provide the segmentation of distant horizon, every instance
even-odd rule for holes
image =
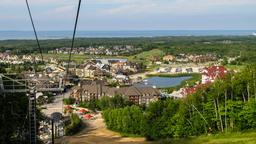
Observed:
[[[77,31],[76,37],[79,38],[125,38],[154,37],[158,37],[179,36],[247,36],[254,35],[255,30],[116,30],[112,31],[108,30],[103,31],[97,30],[98,31],[88,30],[90,31],[83,30]],[[30,30],[26,31],[20,31],[0,31],[0,40],[16,40],[23,39],[25,40],[30,39],[34,39],[34,32]],[[66,31],[38,31],[37,30],[39,39],[43,40],[50,39],[70,39],[72,35],[73,31],[69,30],[64,30]]]
[[[101,31],[106,32],[110,32],[117,31],[115,32],[124,31],[255,31],[256,29],[126,29],[114,30],[116,29],[111,30],[107,30],[101,29],[103,30],[88,30],[84,29],[86,30],[77,30],[78,32],[81,31],[87,31],[98,32],[96,31],[103,32]],[[45,32],[43,31],[52,32],[57,32],[70,31],[74,31],[72,30],[36,30],[39,32]],[[34,30],[1,30],[0,28],[0,31],[13,32],[11,31],[15,32],[19,32],[17,31],[23,32],[21,31],[29,32]]]

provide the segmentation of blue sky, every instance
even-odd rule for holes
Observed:
[[[218,29],[223,30],[256,29],[256,0],[82,0],[81,13],[78,29],[81,30],[167,30],[199,30]],[[73,27],[77,4],[78,0],[29,0],[35,23],[38,30],[72,30]],[[0,30],[31,30],[31,26],[28,15],[25,3],[25,0],[0,0]]]

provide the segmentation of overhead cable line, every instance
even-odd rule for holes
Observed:
[[[79,0],[78,7],[77,11],[75,24],[73,33],[72,40],[71,48],[69,53],[69,57],[67,69],[67,73],[66,78],[68,78],[69,72],[70,63],[73,49],[74,47],[75,37],[76,35],[77,25],[79,17],[80,10],[81,4],[81,0]]]
[[[34,33],[37,43],[38,48],[41,55],[42,63],[44,59],[43,58],[42,50],[39,42],[37,33],[34,23],[30,8],[28,1],[29,0],[26,0],[26,3],[30,18]]]

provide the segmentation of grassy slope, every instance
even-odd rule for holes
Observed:
[[[165,144],[202,144],[256,144],[256,132],[246,132],[244,133],[238,132],[236,133],[232,133],[215,135],[207,136],[202,136],[191,138],[181,139],[173,140],[169,140],[161,141],[158,143]]]
[[[132,56],[131,55],[128,59],[132,61],[139,61],[149,63],[151,58],[154,57],[158,57],[162,58],[160,57],[164,56],[164,52],[162,50],[156,49],[152,49],[154,50],[146,51],[145,51],[136,55]]]
[[[230,65],[225,65],[225,67],[231,70],[235,70],[240,71],[246,67],[246,64],[240,65],[232,65],[228,64]]]

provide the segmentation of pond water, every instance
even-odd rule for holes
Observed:
[[[159,77],[155,76],[157,77],[151,77],[143,80],[142,82],[136,84],[134,85],[138,87],[149,86],[155,86],[157,88],[165,88],[174,87],[180,85],[181,83],[182,82],[191,78],[191,76],[177,77]]]

